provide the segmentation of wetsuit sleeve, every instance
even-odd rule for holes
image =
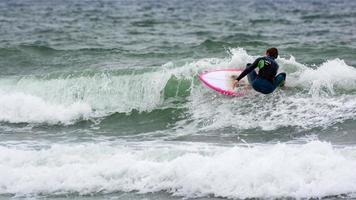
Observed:
[[[240,81],[240,80],[256,68],[257,68],[259,61],[263,58],[259,58],[257,59],[249,66],[242,72],[236,80]]]

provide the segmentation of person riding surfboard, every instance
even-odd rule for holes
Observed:
[[[240,80],[247,75],[250,85],[257,91],[264,94],[269,94],[273,92],[276,88],[284,86],[286,78],[286,73],[279,73],[276,77],[279,67],[278,63],[274,60],[278,57],[278,48],[269,48],[266,52],[266,56],[258,58],[252,63],[248,63],[245,70],[235,79],[233,83],[234,87],[238,87]],[[258,73],[254,70],[258,67]]]

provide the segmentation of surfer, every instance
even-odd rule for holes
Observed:
[[[286,79],[286,73],[281,73],[276,76],[279,66],[275,60],[278,56],[278,52],[277,48],[269,48],[266,52],[266,56],[258,58],[252,63],[248,63],[245,70],[234,80],[234,87],[237,87],[240,80],[247,75],[249,82],[255,90],[261,93],[266,94],[272,93],[278,86],[283,87]],[[258,73],[254,70],[258,67]]]

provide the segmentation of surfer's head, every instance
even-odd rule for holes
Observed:
[[[268,56],[270,56],[276,59],[278,56],[278,49],[273,47],[274,48],[271,48],[267,49],[266,54]]]

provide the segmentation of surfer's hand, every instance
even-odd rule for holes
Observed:
[[[233,88],[235,88],[239,86],[239,81],[237,80],[233,80]]]

